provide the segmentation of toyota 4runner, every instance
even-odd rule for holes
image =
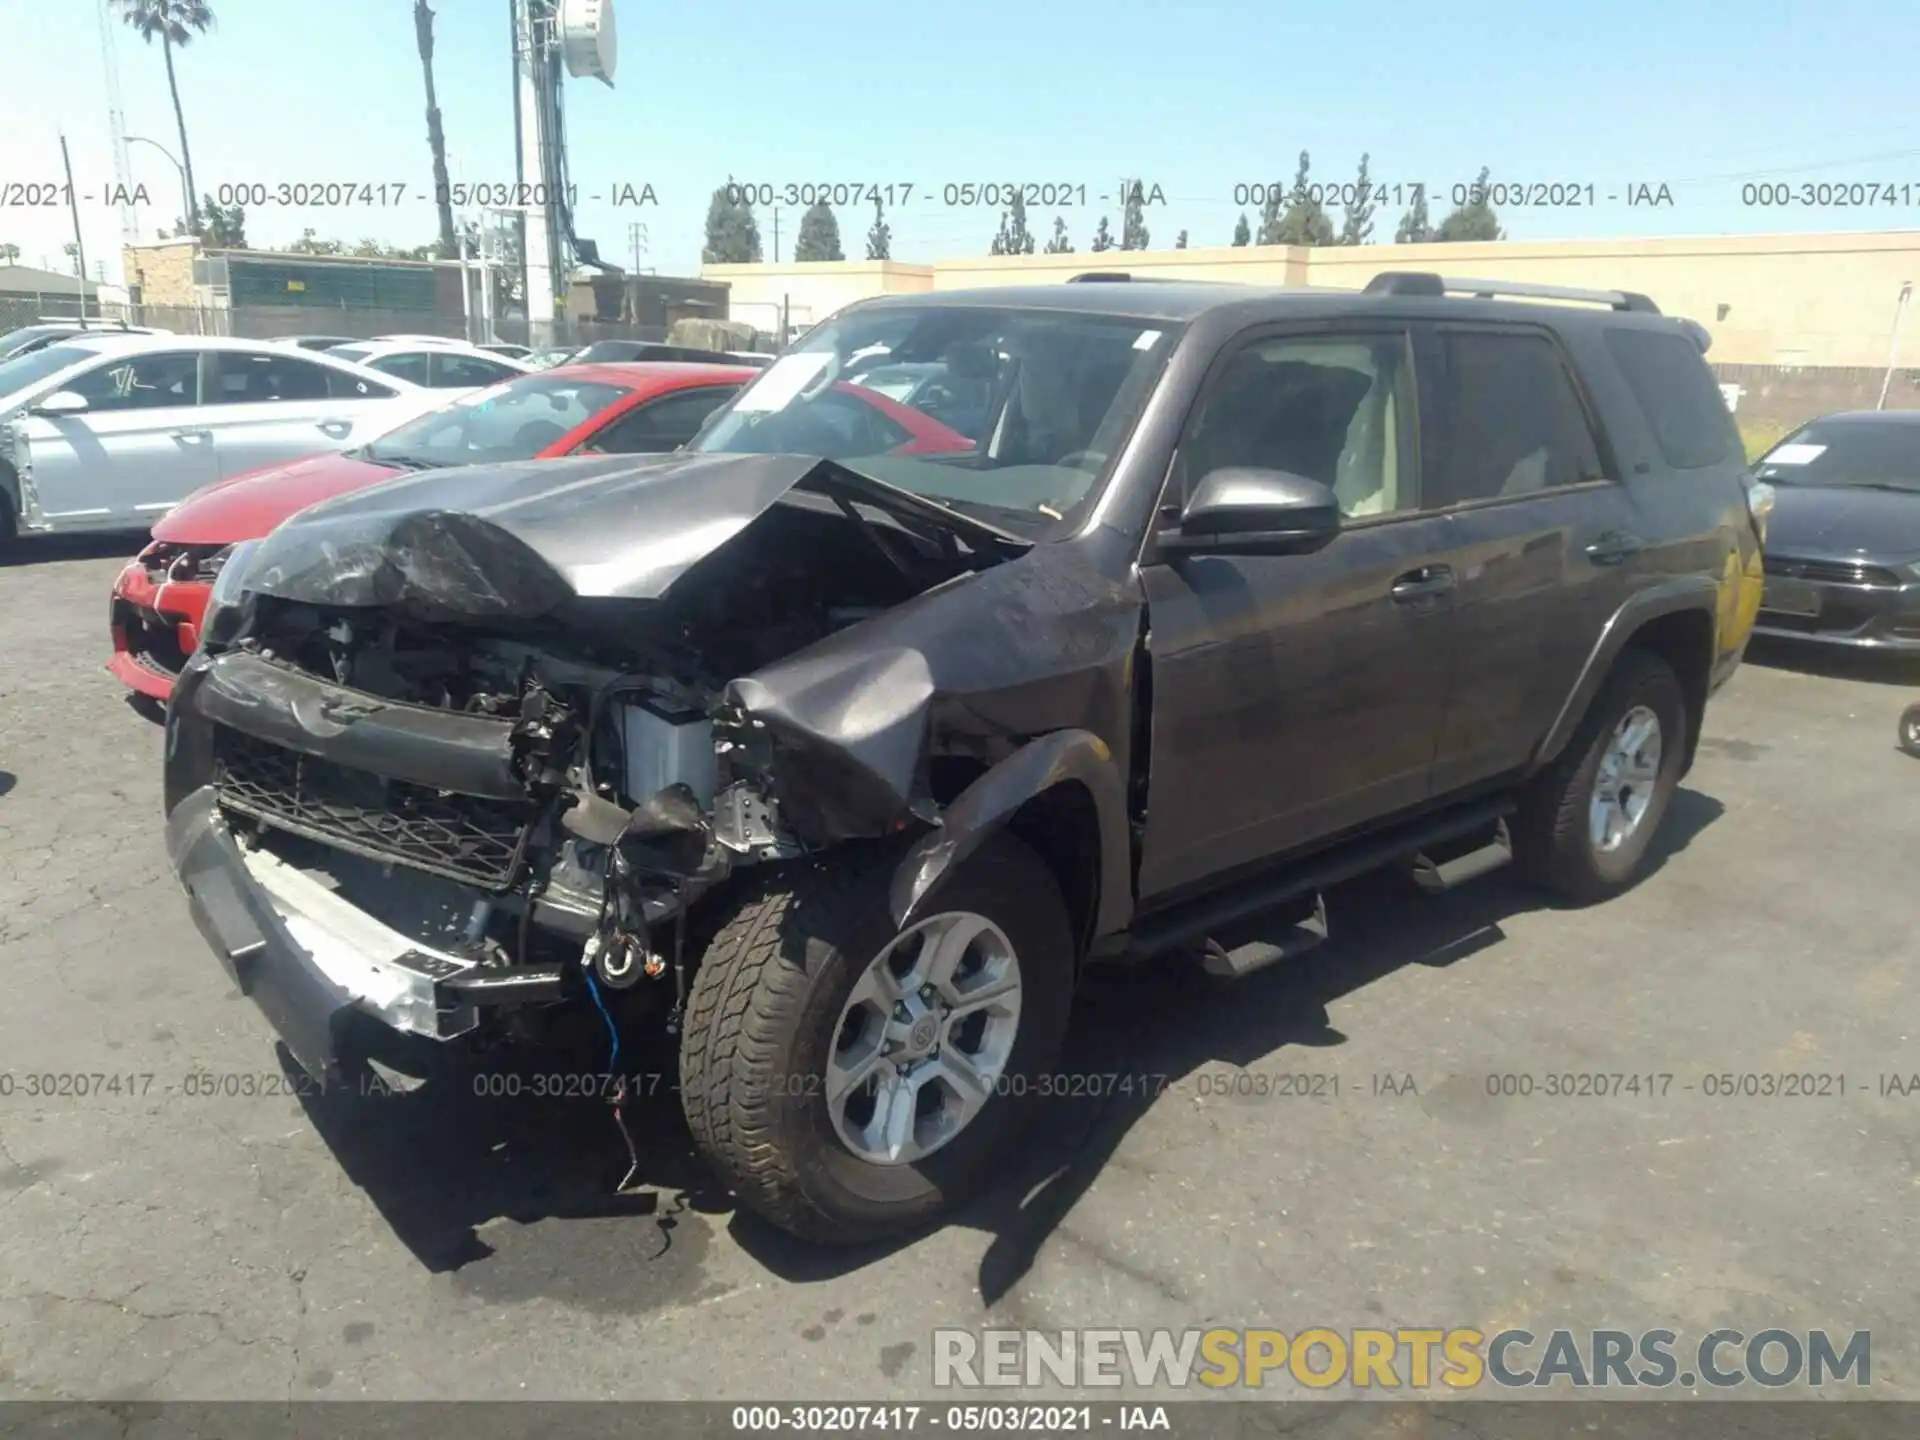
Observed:
[[[1361,871],[1401,864],[1426,888],[1446,888],[1504,863],[1580,902],[1630,884],[1694,755],[1707,698],[1738,665],[1759,598],[1765,505],[1704,359],[1706,332],[1634,295],[1387,274],[1358,294],[1080,276],[1081,283],[868,300],[815,327],[677,452],[423,472],[304,511],[227,563],[166,721],[168,848],[205,938],[305,1071],[332,1079],[409,1045],[441,1053],[527,1036],[568,1007],[677,1036],[681,1100],[698,1146],[744,1203],[804,1237],[850,1242],[927,1220],[992,1173],[1059,1055],[1078,972],[1105,959],[1183,954],[1228,977],[1291,958],[1327,933],[1322,890]],[[973,445],[929,454],[848,384],[885,364],[928,376],[917,399]]]

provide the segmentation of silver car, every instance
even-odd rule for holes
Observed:
[[[0,364],[0,547],[26,534],[144,529],[184,496],[221,478],[310,454],[348,449],[446,400],[447,395],[340,359],[267,342],[204,337],[104,334],[77,337]]]

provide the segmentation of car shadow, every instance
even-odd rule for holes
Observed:
[[[1791,641],[1756,635],[1749,643],[1744,660],[1759,665],[1821,678],[1853,680],[1867,683],[1907,687],[1920,686],[1920,655],[1904,655],[1815,644],[1797,644]]]
[[[623,1027],[620,1072],[640,1078],[626,1109],[639,1183],[621,1192],[630,1157],[608,1100],[568,1078],[608,1071],[607,1032],[591,1016],[535,1050],[509,1050],[405,1092],[311,1092],[283,1051],[282,1066],[317,1132],[403,1244],[431,1271],[470,1274],[498,1262],[499,1221],[542,1229],[549,1239],[537,1262],[515,1257],[511,1269],[537,1271],[545,1294],[590,1282],[569,1270],[614,1267],[631,1294],[647,1292],[646,1264],[671,1262],[681,1220],[691,1213],[724,1225],[740,1248],[780,1279],[803,1284],[856,1271],[917,1242],[925,1231],[850,1249],[818,1248],[740,1210],[695,1153],[675,1093],[672,1045],[656,1025]],[[988,1305],[1008,1294],[1150,1108],[1193,1091],[1196,1072],[1220,1064],[1245,1069],[1346,1042],[1329,1018],[1331,1003],[1405,967],[1450,968],[1503,941],[1510,917],[1556,905],[1551,897],[1498,874],[1445,894],[1424,895],[1402,873],[1382,871],[1329,892],[1330,941],[1302,957],[1232,982],[1216,979],[1185,958],[1093,968],[1081,984],[1065,1054],[1055,1071],[1071,1093],[1042,1100],[1032,1132],[1005,1176],[950,1220],[990,1235],[977,1283]],[[1725,812],[1718,799],[1685,787],[1677,792],[1647,865],[1651,877]],[[604,1219],[647,1227],[613,1256],[585,1238],[588,1223]],[[556,1078],[567,1095],[540,1095]]]
[[[14,789],[17,783],[17,777],[11,772],[0,769],[0,797],[4,797]]]
[[[148,543],[149,535],[144,531],[35,536],[21,539],[0,550],[0,568],[21,567],[38,564],[77,560],[112,558],[130,559]]]

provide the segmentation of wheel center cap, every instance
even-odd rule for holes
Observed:
[[[938,1023],[936,1016],[929,1014],[920,1017],[913,1025],[907,1037],[907,1047],[913,1054],[924,1054],[932,1048],[937,1035]]]

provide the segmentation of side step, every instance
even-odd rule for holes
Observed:
[[[1290,922],[1277,916],[1269,924],[1249,927],[1263,932],[1229,947],[1219,939],[1210,937],[1205,941],[1200,960],[1207,973],[1224,978],[1236,979],[1281,961],[1298,958],[1327,941],[1329,930],[1324,895],[1315,891],[1307,914]]]
[[[1416,884],[1429,893],[1444,892],[1508,864],[1513,860],[1513,847],[1506,818],[1496,820],[1491,837],[1482,844],[1438,861],[1424,850],[1414,854],[1409,862],[1410,872]]]
[[[1515,808],[1512,796],[1498,795],[1479,800],[1460,803],[1380,834],[1358,838],[1291,865],[1256,874],[1191,901],[1146,915],[1134,923],[1128,954],[1141,959],[1187,947],[1205,947],[1210,938],[1240,934],[1242,927],[1277,911],[1283,914],[1342,882],[1374,870],[1404,865],[1413,854],[1445,854],[1444,847],[1459,844],[1484,846],[1491,829]],[[1230,953],[1236,946],[1222,939],[1221,948]]]

